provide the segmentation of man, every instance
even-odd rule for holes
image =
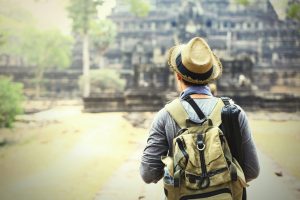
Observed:
[[[207,116],[211,113],[219,98],[214,97],[211,92],[208,84],[220,77],[222,70],[222,66],[220,61],[212,51],[204,39],[199,37],[191,39],[187,44],[176,45],[169,50],[168,62],[171,68],[174,70],[178,89],[181,93],[180,96],[181,102],[191,121],[199,123],[200,119],[190,104],[182,99],[188,95],[190,95],[202,112]],[[173,149],[172,151],[173,140],[180,128],[164,107],[157,114],[154,119],[150,129],[150,133],[143,154],[140,167],[140,173],[143,179],[147,183],[156,183],[164,176],[164,165],[161,160],[161,156],[172,155]],[[243,162],[245,178],[247,182],[257,177],[259,173],[259,165],[255,146],[253,142],[249,125],[245,112],[241,109],[238,119],[240,130],[242,135],[242,139],[244,163]]]

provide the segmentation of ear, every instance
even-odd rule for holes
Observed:
[[[176,74],[177,80],[181,80],[180,81],[183,79],[181,75],[177,73]]]

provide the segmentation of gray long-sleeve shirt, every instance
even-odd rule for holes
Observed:
[[[140,173],[143,179],[147,183],[155,183],[160,180],[163,176],[164,170],[163,172],[164,165],[161,160],[161,156],[171,155],[172,149],[173,140],[176,134],[180,129],[180,128],[172,118],[165,108],[162,108],[156,115],[152,123],[149,134],[148,140],[142,156],[140,168]],[[252,138],[250,129],[246,115],[244,111],[240,107],[241,111],[239,117],[239,124],[241,129],[244,160],[244,173],[247,181],[254,179],[258,176],[259,172],[259,164],[256,151],[255,145]],[[195,101],[205,115],[208,116],[212,111],[218,100],[216,97],[214,97],[207,99],[195,99]],[[197,115],[191,106],[185,101],[181,101],[191,120],[196,122],[200,121]]]

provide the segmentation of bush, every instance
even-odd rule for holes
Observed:
[[[12,127],[16,115],[23,113],[22,102],[24,100],[23,91],[23,85],[20,83],[16,83],[12,82],[10,78],[2,76],[0,76],[0,127]]]
[[[234,1],[238,4],[240,4],[244,6],[248,6],[250,2],[249,0],[236,0]]]
[[[298,2],[294,3],[293,3],[288,7],[287,12],[287,16],[292,19],[294,19],[298,21],[300,21],[300,3],[296,3]]]
[[[112,93],[117,92],[123,92],[125,87],[125,80],[120,78],[120,74],[117,70],[111,69],[100,69],[98,70],[90,70],[90,83],[91,93],[95,93],[110,92]],[[80,79],[79,84],[81,89],[82,89],[83,83],[83,76],[81,76]]]

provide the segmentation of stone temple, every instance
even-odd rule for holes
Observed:
[[[292,20],[280,20],[269,0],[257,0],[246,6],[238,4],[233,0],[150,0],[151,10],[147,17],[137,17],[130,13],[130,8],[119,0],[110,17],[118,26],[118,35],[115,43],[106,54],[106,65],[122,69],[123,76],[127,78],[128,87],[139,86],[169,87],[172,82],[171,78],[167,79],[168,73],[166,61],[167,49],[177,43],[185,42],[194,36],[200,36],[205,38],[216,53],[223,60],[224,72],[223,80],[218,83],[220,89],[226,90],[229,86],[234,86],[238,84],[251,82],[251,85],[264,90],[284,91],[283,86],[289,85],[294,90],[299,90],[300,82],[299,68],[300,62],[300,23]]]

